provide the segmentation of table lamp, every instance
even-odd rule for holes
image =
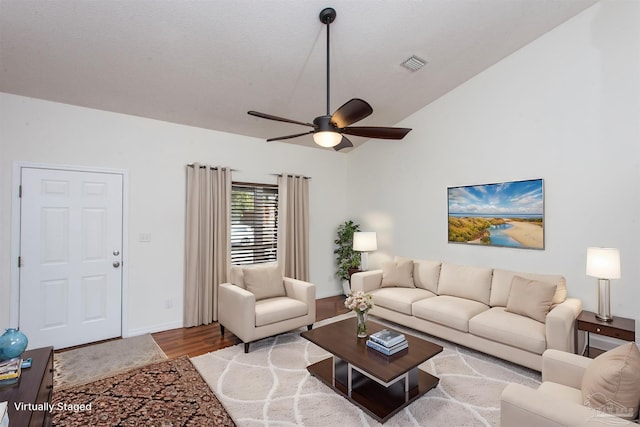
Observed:
[[[587,250],[586,275],[598,278],[598,311],[595,317],[599,320],[608,322],[613,320],[610,311],[610,279],[620,279],[620,254],[618,249],[612,248],[590,247]]]
[[[353,239],[353,250],[361,252],[361,270],[365,272],[368,267],[368,252],[371,251],[377,250],[377,245],[376,232],[354,232]]]

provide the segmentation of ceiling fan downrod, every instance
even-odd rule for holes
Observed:
[[[319,19],[323,23],[327,26],[326,45],[326,84],[327,88],[326,111],[326,115],[329,116],[330,114],[330,25],[335,19],[337,14],[335,9],[329,7],[324,9],[320,12]]]

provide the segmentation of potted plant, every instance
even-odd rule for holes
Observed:
[[[360,231],[360,225],[349,220],[338,226],[336,238],[334,242],[337,246],[333,253],[336,254],[336,276],[342,280],[343,288],[345,295],[349,293],[349,280],[352,272],[358,269],[360,262],[360,252],[353,251],[353,236],[354,232]]]

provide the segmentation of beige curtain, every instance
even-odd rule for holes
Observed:
[[[231,170],[227,168],[214,168],[196,163],[187,167],[186,245],[185,266],[184,327],[208,324],[217,320],[217,307],[218,285],[227,281],[227,277],[230,267],[230,215],[231,193]]]
[[[284,276],[309,281],[309,212],[308,177],[285,175],[281,175],[278,179],[278,195],[279,199],[278,216],[278,233],[279,237],[278,246],[278,261],[283,270]]]

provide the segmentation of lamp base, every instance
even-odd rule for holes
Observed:
[[[363,271],[367,271],[368,267],[368,253],[363,251],[362,253],[361,251],[361,257],[360,270]]]
[[[596,319],[602,321],[606,322],[610,322],[613,321],[613,317],[611,316],[599,315],[601,314],[596,313],[595,315]]]
[[[598,311],[595,316],[598,320],[606,322],[611,322],[613,318],[610,311],[610,283],[609,279],[598,279]]]

